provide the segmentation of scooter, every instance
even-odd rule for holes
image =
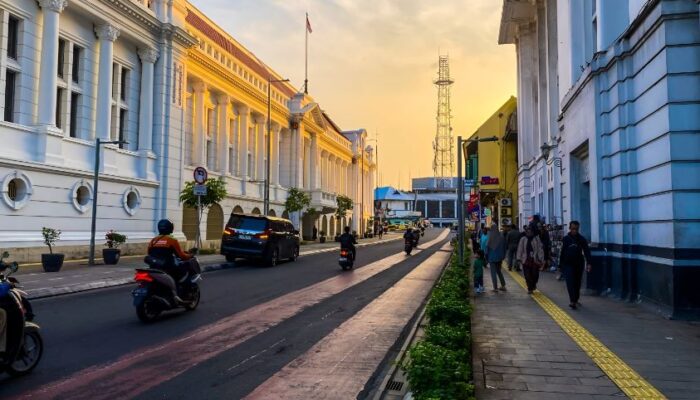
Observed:
[[[341,247],[339,261],[338,259],[339,264],[343,270],[349,270],[353,268],[354,264],[354,258],[351,250],[349,249],[342,248]]]
[[[410,255],[414,247],[414,240],[412,239],[405,239],[405,243],[404,250],[406,254],[406,255]]]
[[[0,373],[4,371],[13,376],[20,376],[28,374],[38,365],[43,353],[43,342],[38,325],[32,322],[34,315],[26,293],[20,290],[19,281],[10,275],[19,269],[17,263],[8,264],[1,261],[10,255],[4,251],[0,257],[0,335],[5,335],[6,342],[5,356],[0,358]]]
[[[199,282],[202,278],[200,273],[192,274],[188,271],[177,283],[174,278],[164,271],[165,261],[148,256],[147,255],[143,261],[151,268],[145,269],[136,269],[134,279],[138,286],[132,293],[134,305],[136,309],[137,317],[143,322],[154,322],[162,312],[183,307],[186,311],[194,311],[200,303],[200,293]],[[193,257],[194,262],[198,266],[197,259]]]

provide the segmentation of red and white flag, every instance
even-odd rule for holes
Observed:
[[[312,33],[312,29],[309,18],[308,19],[308,14],[306,14],[306,28],[308,33]]]

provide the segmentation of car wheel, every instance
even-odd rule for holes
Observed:
[[[279,259],[279,252],[278,248],[274,247],[271,251],[269,256],[266,262],[267,265],[271,267],[275,267],[278,263]]]
[[[292,255],[290,258],[291,261],[297,261],[297,260],[299,256],[299,246],[295,246],[293,250]]]
[[[230,263],[234,263],[236,259],[236,257],[234,255],[228,254],[225,257],[227,262]]]

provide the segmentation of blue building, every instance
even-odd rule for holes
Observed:
[[[587,276],[587,287],[593,292],[652,304],[670,317],[697,318],[700,313],[700,194],[700,3],[696,0],[504,0],[499,44],[515,44],[518,57],[519,199],[521,218],[536,213],[551,215],[565,223],[575,219],[581,221],[583,232],[595,246],[594,271]]]

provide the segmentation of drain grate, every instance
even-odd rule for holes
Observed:
[[[392,380],[391,380],[387,383],[386,388],[387,390],[398,391],[399,391],[403,388],[404,382]]]

